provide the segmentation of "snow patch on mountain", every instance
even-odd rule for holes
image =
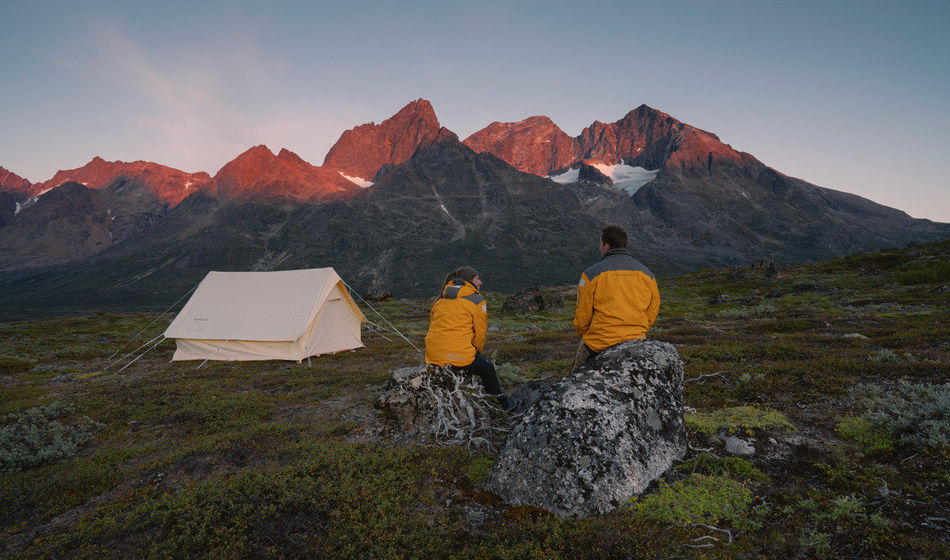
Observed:
[[[571,168],[563,173],[556,175],[549,175],[548,178],[558,183],[563,184],[573,183],[578,181],[579,177],[580,169],[578,168]]]
[[[373,186],[374,183],[359,177],[353,177],[349,176],[342,172],[339,172],[341,176],[353,183],[362,188],[367,188]]]
[[[650,170],[640,167],[634,167],[622,163],[614,165],[596,164],[592,164],[593,167],[612,180],[614,187],[625,191],[632,196],[643,186],[655,179],[660,170]]]

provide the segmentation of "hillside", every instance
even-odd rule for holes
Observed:
[[[314,359],[312,365],[280,362],[248,363],[168,363],[173,345],[165,343],[121,372],[108,357],[139,332],[127,351],[163,331],[171,316],[106,314],[0,324],[0,458],[0,556],[23,558],[219,557],[224,558],[477,558],[858,557],[947,558],[950,554],[950,419],[945,408],[950,385],[950,241],[791,267],[774,265],[705,270],[661,281],[662,308],[650,337],[674,343],[686,364],[685,395],[691,452],[641,499],[602,517],[566,521],[529,507],[510,508],[479,489],[493,452],[441,446],[400,435],[371,405],[392,368],[419,363],[420,357],[401,339],[366,329],[363,349]],[[506,390],[531,379],[565,375],[574,352],[572,286],[547,290],[567,295],[563,312],[522,315],[499,311],[506,296],[489,292],[489,354],[496,360]],[[760,453],[746,459],[726,458],[715,426],[792,443],[789,453]],[[383,314],[419,345],[426,330],[429,300],[394,300],[378,305]],[[30,426],[60,437],[42,453],[8,447]],[[879,416],[866,415],[870,401]]]

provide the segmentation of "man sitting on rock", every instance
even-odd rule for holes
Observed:
[[[577,305],[573,325],[582,338],[571,371],[575,371],[590,358],[606,348],[628,340],[645,338],[647,332],[655,322],[660,307],[660,296],[654,275],[646,266],[634,259],[627,249],[627,235],[624,229],[615,225],[609,225],[602,229],[600,244],[601,260],[583,272],[578,285]]]

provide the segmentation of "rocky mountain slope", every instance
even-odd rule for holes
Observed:
[[[264,146],[250,148],[215,174],[186,174],[157,164],[109,162],[97,158],[79,170],[57,174],[85,179],[49,190],[24,209],[22,194],[5,187],[0,193],[0,305],[47,311],[96,308],[129,309],[176,300],[210,270],[258,270],[334,266],[358,291],[381,286],[399,297],[433,294],[447,268],[467,263],[477,267],[492,290],[513,291],[528,285],[570,284],[585,266],[597,259],[597,238],[601,225],[614,222],[628,229],[632,251],[658,275],[671,275],[710,266],[734,266],[767,257],[783,262],[805,261],[950,237],[950,225],[919,220],[857,196],[818,187],[780,173],[721,142],[717,137],[643,105],[615,123],[594,123],[572,139],[545,117],[534,117],[518,123],[494,123],[463,142],[439,125],[429,102],[419,99],[378,125],[371,123],[344,132],[320,168],[283,148],[276,156]],[[639,173],[645,178],[633,187],[623,181]]]

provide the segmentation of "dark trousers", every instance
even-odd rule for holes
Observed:
[[[454,368],[463,373],[480,376],[486,393],[495,396],[503,395],[497,375],[496,371],[492,362],[481,354],[476,354],[474,361],[470,365]]]

